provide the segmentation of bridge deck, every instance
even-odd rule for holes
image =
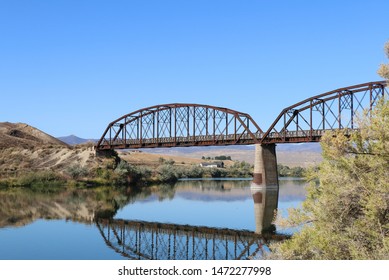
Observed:
[[[111,149],[128,149],[151,148],[158,148],[200,146],[214,146],[237,145],[248,145],[257,144],[261,142],[264,133],[255,133],[256,139],[253,139],[251,135],[247,134],[241,135],[238,140],[234,134],[226,135],[219,135],[215,136],[211,135],[205,136],[207,135],[184,137],[169,137],[145,139],[124,139],[118,138],[113,141],[106,138],[99,147],[100,150]],[[328,130],[305,130],[303,131],[290,131],[283,133],[271,133],[268,137],[268,143],[291,143],[314,142],[319,142],[322,135]]]

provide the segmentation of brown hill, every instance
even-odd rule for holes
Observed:
[[[52,136],[45,133],[38,129],[26,124],[22,123],[18,123],[0,122],[0,148],[18,147],[21,148],[35,148],[44,145],[51,145],[68,146],[67,144],[59,140]]]
[[[38,129],[26,124],[20,123],[1,122],[0,125],[0,177],[16,176],[20,172],[42,170],[52,170],[62,172],[73,166],[81,166],[90,169],[98,163],[95,159],[95,155],[92,144],[74,147],[70,146],[52,136],[45,133]]]

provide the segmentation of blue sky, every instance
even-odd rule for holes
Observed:
[[[376,73],[379,64],[387,62],[383,50],[384,43],[389,39],[389,0],[308,1],[218,0],[58,0],[0,0],[0,92],[1,100],[0,121],[28,123],[54,136],[75,135],[86,138],[99,138],[109,122],[125,114],[142,108],[159,104],[181,102],[215,105],[249,113],[262,128],[266,129],[283,108],[311,96],[342,87],[381,79]]]

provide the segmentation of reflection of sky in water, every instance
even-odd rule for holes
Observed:
[[[203,226],[242,229],[247,229],[254,230],[253,212],[252,201],[236,201],[232,202],[218,201],[206,202],[195,200],[189,200],[179,197],[172,200],[156,201],[152,203],[135,203],[126,207],[120,211],[114,218],[136,220],[153,221],[165,223],[184,224]]]
[[[33,223],[21,228],[2,229],[0,232],[0,259],[13,259],[17,260],[24,259],[28,260],[33,259],[65,259],[70,260],[74,259],[78,260],[89,259],[125,259],[114,251],[107,248],[100,234],[96,229],[94,225],[86,225],[78,223],[61,220],[53,220],[49,221],[43,220],[38,220]]]
[[[196,187],[192,188],[187,181],[183,184],[178,183],[173,198],[159,200],[157,195],[153,195],[143,200],[137,201],[120,209],[115,217],[119,219],[136,220],[152,221],[164,223],[185,224],[224,228],[255,230],[255,222],[253,202],[249,181],[243,182],[244,186],[242,188],[242,181],[235,181],[239,184],[237,188],[233,188],[234,181],[230,181],[223,185],[232,189],[217,189],[220,183],[213,188],[204,183],[201,188]],[[299,207],[305,195],[304,182],[297,180],[280,180],[280,190],[278,207],[283,214],[287,208],[295,207]]]

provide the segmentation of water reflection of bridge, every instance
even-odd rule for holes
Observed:
[[[106,244],[117,252],[127,258],[135,260],[225,260],[260,259],[267,247],[266,246],[267,241],[271,239],[281,240],[287,237],[283,235],[262,235],[249,231],[203,227],[184,225],[166,224],[151,222],[101,219],[95,222]]]

